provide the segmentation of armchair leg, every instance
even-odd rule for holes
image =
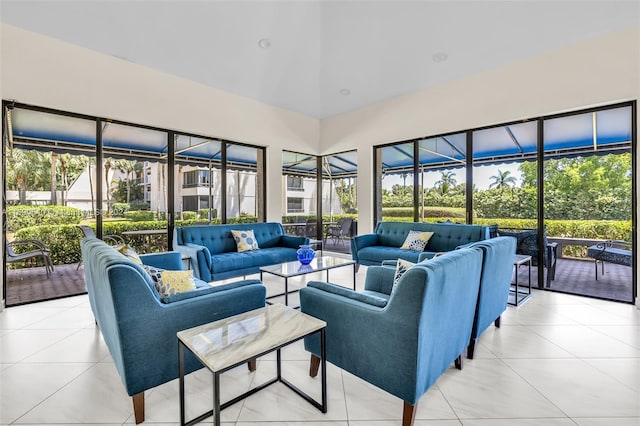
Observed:
[[[402,426],[413,426],[413,422],[414,423],[417,404],[413,405],[409,404],[408,402],[404,401],[403,408],[403,415]]]
[[[318,373],[319,368],[321,359],[315,355],[311,354],[310,364],[310,368],[309,373],[310,377],[316,377]]]
[[[132,398],[134,410],[135,423],[138,424],[144,422],[145,417],[144,396],[144,392],[140,392],[140,393],[133,395]]]
[[[467,348],[467,359],[473,359],[473,357],[476,341],[477,339],[472,337]]]
[[[257,367],[257,362],[256,358],[253,358],[247,362],[248,369],[251,373],[252,372],[256,371]]]
[[[462,355],[459,355],[454,362],[455,368],[459,370],[462,370],[463,364]]]
[[[499,316],[494,320],[494,324],[496,328],[500,328],[501,324],[501,316]]]

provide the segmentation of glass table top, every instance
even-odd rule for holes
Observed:
[[[283,277],[289,277],[311,273],[349,265],[355,264],[354,260],[327,256],[315,257],[310,264],[306,265],[301,264],[299,261],[293,261],[285,263],[265,266],[260,268],[260,271],[269,273]]]

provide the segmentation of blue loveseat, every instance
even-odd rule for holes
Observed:
[[[356,236],[351,241],[351,251],[353,259],[358,265],[381,265],[384,260],[396,260],[400,258],[415,263],[434,256],[438,253],[451,251],[468,244],[484,240],[489,238],[489,227],[484,226],[446,223],[410,222],[379,222],[373,233]],[[410,230],[434,232],[423,252],[400,249]]]
[[[196,276],[207,282],[258,273],[260,267],[280,263],[297,260],[296,253],[300,245],[308,244],[308,238],[286,235],[281,224],[274,222],[260,223],[213,225],[201,225],[176,228],[174,233],[173,248],[185,256],[189,257]],[[231,230],[253,230],[259,247],[258,250],[238,252]]]
[[[324,282],[312,281],[300,290],[301,311],[326,321],[326,353],[327,361],[394,395],[404,401],[403,426],[412,424],[417,401],[452,363],[461,369],[462,353],[470,341],[478,297],[483,255],[482,250],[478,247],[455,250],[431,260],[426,260],[407,270],[399,280],[397,287],[392,291],[395,269],[383,266],[368,267],[364,292],[357,292]],[[311,377],[316,375],[320,351],[320,339],[314,336],[305,338],[305,348],[312,353]]]
[[[132,396],[136,423],[144,422],[144,391],[174,379],[178,376],[178,347],[176,335],[179,331],[265,306],[266,289],[259,280],[249,280],[213,287],[196,279],[197,290],[179,294],[171,300],[162,300],[149,275],[144,269],[99,239],[86,237],[81,242],[85,278],[91,309],[128,394]],[[181,270],[182,263],[179,252],[170,252],[140,256],[144,264],[170,270]],[[188,373],[203,366],[190,354],[186,360],[186,366]]]

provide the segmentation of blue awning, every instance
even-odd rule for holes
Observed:
[[[576,156],[603,155],[609,153],[630,152],[632,144],[632,106],[621,107],[542,120],[544,129],[543,137],[545,158]],[[536,160],[537,144],[538,120],[472,131],[473,164],[487,164]],[[418,140],[419,159],[418,164],[421,169],[435,169],[442,168],[453,169],[466,166],[467,152],[467,132]],[[402,143],[395,145],[382,147],[382,164],[384,173],[412,172],[413,168],[413,143]]]
[[[544,119],[544,147],[545,157],[600,155],[612,152],[627,152],[631,150],[632,128],[631,105],[590,112]],[[95,152],[96,125],[94,120],[52,112],[16,107],[11,112],[12,133],[14,144],[22,148],[90,155]],[[473,151],[472,156],[474,164],[498,163],[535,160],[537,149],[537,120],[473,131],[472,136]],[[167,158],[168,131],[109,122],[103,122],[103,150],[105,156],[163,161]],[[466,131],[449,135],[418,140],[419,166],[423,169],[450,168],[465,167],[467,155]],[[181,164],[213,164],[221,162],[224,141],[178,134],[176,138],[176,163]],[[383,173],[412,171],[414,161],[413,142],[382,147]],[[357,155],[355,150],[343,153],[323,156],[322,173],[325,178],[348,177],[357,175]],[[316,156],[285,151],[283,155],[283,173],[314,176],[317,172]],[[238,144],[227,144],[227,164],[241,168],[256,167],[259,149]]]

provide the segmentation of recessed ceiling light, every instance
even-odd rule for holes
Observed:
[[[258,41],[258,46],[263,49],[268,49],[271,45],[271,40],[268,38],[263,38]]]
[[[437,63],[438,63],[446,61],[448,58],[448,54],[444,52],[438,52],[434,54],[433,53],[432,60]]]
[[[339,91],[339,92],[341,95],[346,96],[350,95],[351,91],[348,89],[344,88]]]

